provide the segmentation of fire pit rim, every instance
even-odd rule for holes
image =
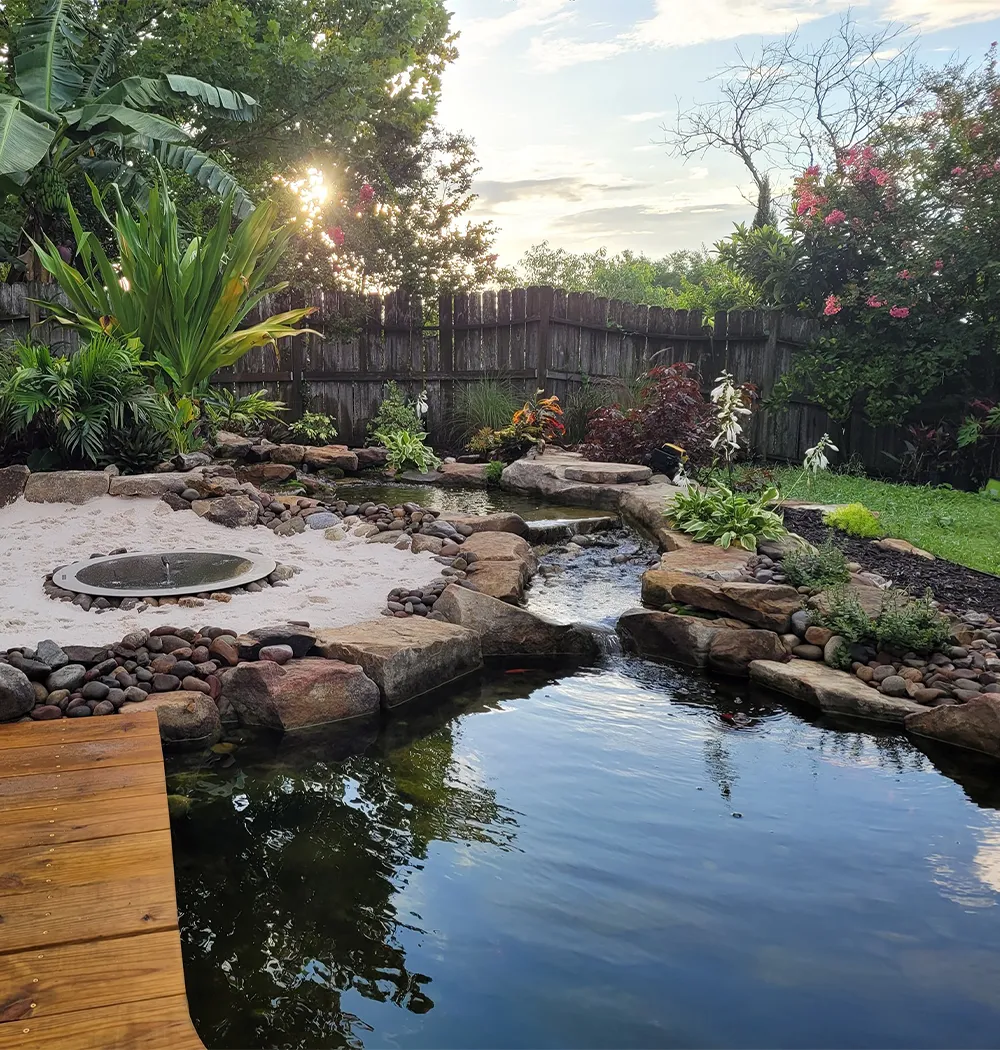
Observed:
[[[177,597],[211,591],[228,590],[264,579],[276,570],[277,562],[271,557],[243,551],[206,549],[192,547],[167,550],[135,551],[78,561],[60,568],[52,576],[53,583],[63,589],[96,597]],[[113,588],[96,586],[80,580],[77,574],[86,568],[139,557],[159,557],[168,559],[179,554],[213,555],[250,562],[249,568],[233,577],[208,583],[203,582],[181,587],[163,588],[155,586]]]

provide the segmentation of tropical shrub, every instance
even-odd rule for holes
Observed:
[[[305,444],[321,446],[330,444],[338,435],[335,418],[324,413],[306,412],[298,419],[288,424],[287,429],[291,436]]]
[[[826,513],[823,519],[824,523],[831,527],[839,529],[849,535],[859,538],[877,539],[883,535],[883,530],[876,515],[862,504],[855,503],[839,507]]]
[[[126,426],[110,428],[104,443],[104,453],[98,465],[115,465],[124,474],[147,474],[177,450],[173,445],[167,427],[172,409],[165,401],[162,406],[162,418],[158,425],[132,422]]]
[[[486,464],[485,476],[488,484],[492,486],[498,486],[502,477],[505,466],[503,462],[498,460],[493,460]]]
[[[423,428],[417,413],[415,403],[408,399],[403,391],[396,382],[390,380],[386,385],[384,397],[374,418],[368,422],[367,431],[370,441],[376,444],[386,445],[386,437],[401,430],[412,433],[420,432]]]
[[[466,446],[469,451],[487,458],[510,463],[523,455],[534,446],[544,449],[545,443],[563,435],[562,410],[557,396],[538,398],[543,391],[539,390],[535,396],[514,412],[509,424],[499,429],[484,427],[476,431]]]
[[[117,208],[114,220],[108,216],[102,196],[91,182],[94,204],[114,235],[120,261],[112,265],[98,236],[83,230],[71,204],[68,211],[76,240],[76,264],[67,263],[51,239],[37,249],[41,263],[58,282],[69,301],[69,306],[47,301],[39,303],[59,321],[86,334],[105,332],[123,339],[139,339],[145,359],[154,363],[175,398],[198,397],[216,371],[234,364],[252,348],[274,344],[280,338],[303,336],[308,330],[293,327],[312,312],[311,308],[286,311],[245,327],[240,326],[267,295],[284,289],[283,283],[268,288],[266,283],[288,244],[292,229],[275,225],[277,206],[271,201],[260,206],[231,231],[236,197],[231,193],[223,200],[215,226],[204,238],[196,237],[183,246],[176,209],[163,178],[149,193],[148,204],[133,215],[124,204],[116,184],[110,190]]]
[[[759,540],[779,538],[787,533],[780,515],[768,509],[767,504],[779,497],[776,489],[767,489],[755,496],[749,496],[734,492],[719,482],[714,481],[702,490],[694,486],[674,497],[667,509],[667,520],[671,526],[692,535],[697,542],[711,542],[727,549],[734,544],[755,553]]]
[[[34,446],[52,451],[47,464],[98,464],[107,459],[111,433],[136,426],[156,429],[164,423],[164,405],[147,381],[141,368],[137,341],[126,342],[104,334],[95,334],[72,355],[55,357],[47,346],[26,342],[15,344],[12,351],[12,364],[0,387],[0,403],[13,434],[31,431]]]
[[[597,381],[586,375],[582,375],[580,386],[573,387],[567,396],[564,414],[566,431],[565,438],[571,444],[578,444],[584,440],[592,414],[599,409],[605,408],[620,401],[619,394],[625,392],[609,382]]]
[[[565,426],[562,420],[563,412],[557,396],[539,397],[544,392],[538,389],[534,397],[525,402],[522,408],[514,413],[511,424],[514,428],[523,428],[526,435],[536,442],[551,442],[565,433]]]
[[[442,462],[424,442],[427,435],[423,432],[411,432],[407,430],[396,430],[382,434],[382,441],[387,451],[387,465],[398,472],[412,469],[425,473],[435,469]]]
[[[201,400],[201,406],[204,417],[211,431],[225,430],[238,433],[259,432],[265,424],[278,419],[286,409],[284,402],[269,399],[263,389],[241,396],[223,388],[212,388]]]
[[[782,570],[791,585],[797,587],[804,586],[814,589],[826,589],[846,583],[850,578],[846,556],[833,542],[832,538],[828,538],[823,544],[815,548],[804,544],[801,548],[788,551],[782,562]]]
[[[661,365],[649,371],[640,393],[638,405],[628,408],[614,406],[598,409],[592,413],[581,452],[586,458],[616,462],[645,462],[656,448],[669,444],[681,447],[696,466],[712,461],[711,441],[715,435],[714,406],[704,397],[694,366],[683,361],[667,367]]]
[[[219,195],[231,194],[240,217],[249,214],[253,206],[246,194],[215,160],[197,148],[185,122],[171,119],[179,110],[190,107],[239,121],[252,120],[258,107],[253,97],[177,74],[117,79],[117,64],[137,35],[133,26],[106,34],[93,62],[81,55],[89,36],[100,40],[100,26],[93,24],[91,6],[80,0],[43,0],[32,14],[13,29],[7,48],[6,76],[0,88],[0,171],[4,194],[12,194],[14,205],[5,231],[0,232],[0,258],[22,269],[26,247],[20,227],[36,242],[62,225],[69,180],[81,170],[103,180],[116,180],[125,192],[142,200],[148,190],[142,160],[154,158],[165,167],[183,171],[201,186]],[[27,278],[35,277],[29,260]]]
[[[452,413],[452,425],[457,439],[463,442],[467,441],[477,432],[485,428],[497,431],[507,425],[518,408],[519,403],[510,381],[501,376],[487,376],[456,389]]]

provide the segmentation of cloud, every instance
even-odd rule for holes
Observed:
[[[550,225],[553,233],[576,240],[619,244],[628,239],[634,244],[643,241],[653,248],[659,244],[665,252],[680,244],[691,244],[693,234],[700,239],[706,230],[716,230],[719,237],[730,230],[733,222],[746,218],[747,206],[720,199],[713,202],[662,210],[646,205],[630,205],[589,209],[556,218]],[[712,216],[707,224],[705,216]]]
[[[574,176],[551,177],[511,180],[481,180],[476,182],[473,189],[479,196],[481,206],[491,206],[529,200],[555,199],[561,202],[579,203],[595,198],[641,191],[649,188],[649,184],[635,181],[613,182],[593,182]]]
[[[516,0],[503,3],[504,13],[490,17],[482,17],[467,22],[463,27],[459,41],[460,48],[473,47],[494,47],[523,30],[541,27],[549,27],[571,15],[570,5],[573,0]]]
[[[778,36],[824,18],[842,14],[857,4],[857,0],[701,0],[696,5],[687,0],[656,0],[652,17],[638,21],[630,28],[613,36],[594,40],[567,37],[564,25],[557,34],[548,26],[531,41],[530,54],[540,68],[552,71],[578,64],[600,61],[638,50],[677,48],[750,36]],[[923,30],[931,31],[1000,17],[1000,3],[996,0],[869,0],[867,6],[874,17],[914,24]]]
[[[918,23],[922,30],[931,31],[1000,18],[1000,4],[995,0],[891,0],[885,13],[887,17],[900,21]]]
[[[709,175],[709,168],[701,166],[696,166],[689,169],[689,178],[694,181],[698,181],[706,179]]]
[[[662,118],[668,115],[663,111],[652,111],[650,112],[643,112],[634,114],[624,115],[622,119],[627,122],[634,123],[644,123]]]

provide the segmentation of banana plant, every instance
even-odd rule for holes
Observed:
[[[215,226],[203,237],[196,237],[185,245],[180,233],[177,213],[161,171],[159,183],[151,189],[146,206],[133,214],[125,204],[116,183],[106,191],[116,206],[114,219],[109,216],[101,191],[89,179],[94,205],[110,228],[117,246],[118,261],[112,264],[98,236],[83,229],[73,204],[68,203],[68,215],[76,240],[76,265],[69,265],[51,239],[34,246],[42,266],[59,283],[69,305],[38,299],[37,304],[59,321],[85,334],[107,332],[125,339],[138,339],[146,358],[160,373],[175,398],[197,398],[216,371],[234,364],[252,348],[274,344],[280,339],[300,336],[311,330],[293,327],[313,312],[311,308],[289,310],[241,328],[250,313],[268,296],[286,288],[287,282],[266,286],[292,236],[291,226],[275,226],[278,206],[270,200],[255,209],[232,231],[236,198],[232,192],[223,199]]]
[[[88,5],[82,0],[43,0],[38,10],[14,30],[10,68],[13,76],[0,84],[0,194],[12,195],[20,201],[25,235],[36,240],[53,230],[68,198],[66,181],[78,167],[100,182],[118,180],[127,194],[143,199],[148,191],[141,158],[153,157],[161,166],[184,171],[210,192],[233,197],[235,215],[245,217],[254,205],[232,176],[211,157],[200,150],[186,128],[163,113],[177,111],[179,106],[211,108],[234,120],[252,120],[258,107],[253,97],[180,74],[114,79],[119,59],[127,42],[122,32],[111,35],[93,64],[84,63],[80,55],[88,32]],[[34,259],[19,231],[11,231],[2,258],[25,270],[26,278],[35,278]]]

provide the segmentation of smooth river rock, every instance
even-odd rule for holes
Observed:
[[[241,664],[223,675],[221,703],[232,703],[243,724],[267,727],[287,731],[375,715],[380,705],[379,688],[365,673],[360,665],[331,659],[307,658],[279,664],[267,660]]]
[[[448,586],[434,605],[434,612],[450,623],[472,630],[480,635],[483,656],[564,655],[585,658],[593,657],[598,649],[592,632],[573,624],[561,624],[489,596],[455,585]]]
[[[35,691],[27,676],[21,670],[4,663],[0,665],[0,722],[12,721],[27,713],[35,705]]]
[[[480,638],[476,632],[448,623],[418,617],[404,618],[383,618],[343,627],[317,631],[316,651],[324,657],[360,665],[379,687],[383,707],[391,708],[480,669],[483,664]]]

